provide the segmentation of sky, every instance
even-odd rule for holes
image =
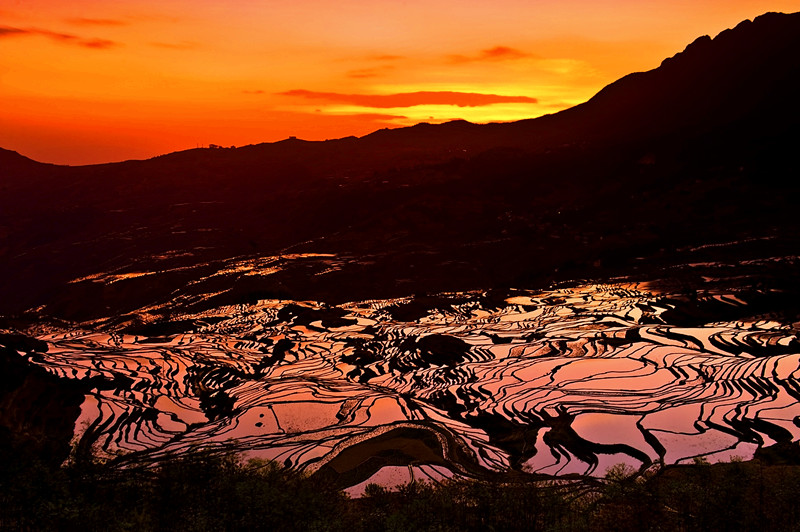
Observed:
[[[585,101],[607,84],[630,72],[651,70],[701,35],[712,35],[768,11],[800,12],[800,0],[560,0],[130,0],[0,0],[0,146],[43,162],[75,165],[148,158],[173,151],[211,145],[236,146],[281,140],[293,136],[311,141],[364,135],[381,128],[460,119],[476,122],[509,121],[549,114]]]

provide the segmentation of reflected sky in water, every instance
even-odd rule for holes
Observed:
[[[616,462],[644,468],[654,462],[679,463],[701,456],[713,460],[752,456],[758,447],[798,439],[800,348],[794,327],[770,319],[688,324],[681,316],[686,299],[645,284],[585,285],[539,292],[515,290],[503,295],[480,293],[445,294],[436,298],[371,301],[331,306],[310,302],[266,301],[174,316],[172,321],[190,324],[184,333],[154,336],[88,328],[52,329],[38,336],[49,344],[48,352],[31,360],[51,372],[68,379],[94,379],[96,389],[86,397],[75,431],[104,449],[128,452],[130,461],[147,461],[196,446],[223,446],[297,467],[338,476],[342,485],[363,486],[367,481],[413,474],[418,477],[481,476],[492,472],[601,475]],[[716,306],[745,307],[741,294],[716,292],[703,296]]]

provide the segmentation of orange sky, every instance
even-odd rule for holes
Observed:
[[[212,143],[227,146],[279,140],[291,135],[310,140],[365,134],[380,128],[461,118],[477,122],[521,119],[549,113],[583,102],[605,85],[629,72],[652,69],[700,35],[711,35],[767,11],[800,12],[800,1],[712,0],[391,0],[246,0],[239,1],[181,0],[2,0],[0,10],[0,145],[41,161],[68,164],[82,164],[141,158]]]

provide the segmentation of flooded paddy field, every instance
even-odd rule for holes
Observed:
[[[174,453],[207,448],[265,458],[328,477],[358,493],[368,481],[392,485],[414,478],[503,478],[541,476],[602,475],[616,463],[645,468],[653,464],[691,463],[697,456],[713,461],[752,457],[758,450],[800,438],[800,344],[796,319],[785,313],[765,312],[781,293],[761,283],[705,278],[695,287],[661,281],[563,285],[540,291],[522,289],[464,292],[339,304],[267,299],[182,313],[166,304],[128,314],[120,319],[33,327],[28,335],[38,338],[37,348],[16,350],[30,362],[61,378],[81,383],[87,391],[75,424],[75,441],[117,455],[122,462],[146,463]]]

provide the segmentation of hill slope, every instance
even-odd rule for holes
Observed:
[[[647,275],[661,267],[695,261],[728,260],[796,253],[799,233],[792,200],[798,186],[796,148],[800,135],[800,16],[769,13],[712,38],[702,37],[654,70],[623,77],[580,106],[552,115],[513,123],[478,125],[460,121],[376,132],[365,137],[316,142],[292,140],[233,149],[195,149],[141,161],[79,167],[41,165],[12,152],[0,151],[0,313],[8,315],[45,304],[42,312],[66,318],[89,318],[121,312],[168,298],[203,277],[202,290],[222,292],[214,304],[267,296],[338,301],[433,291],[541,284],[578,277],[604,278],[621,274]],[[234,258],[275,256],[290,253],[337,255],[307,260],[268,275],[212,275]]]

